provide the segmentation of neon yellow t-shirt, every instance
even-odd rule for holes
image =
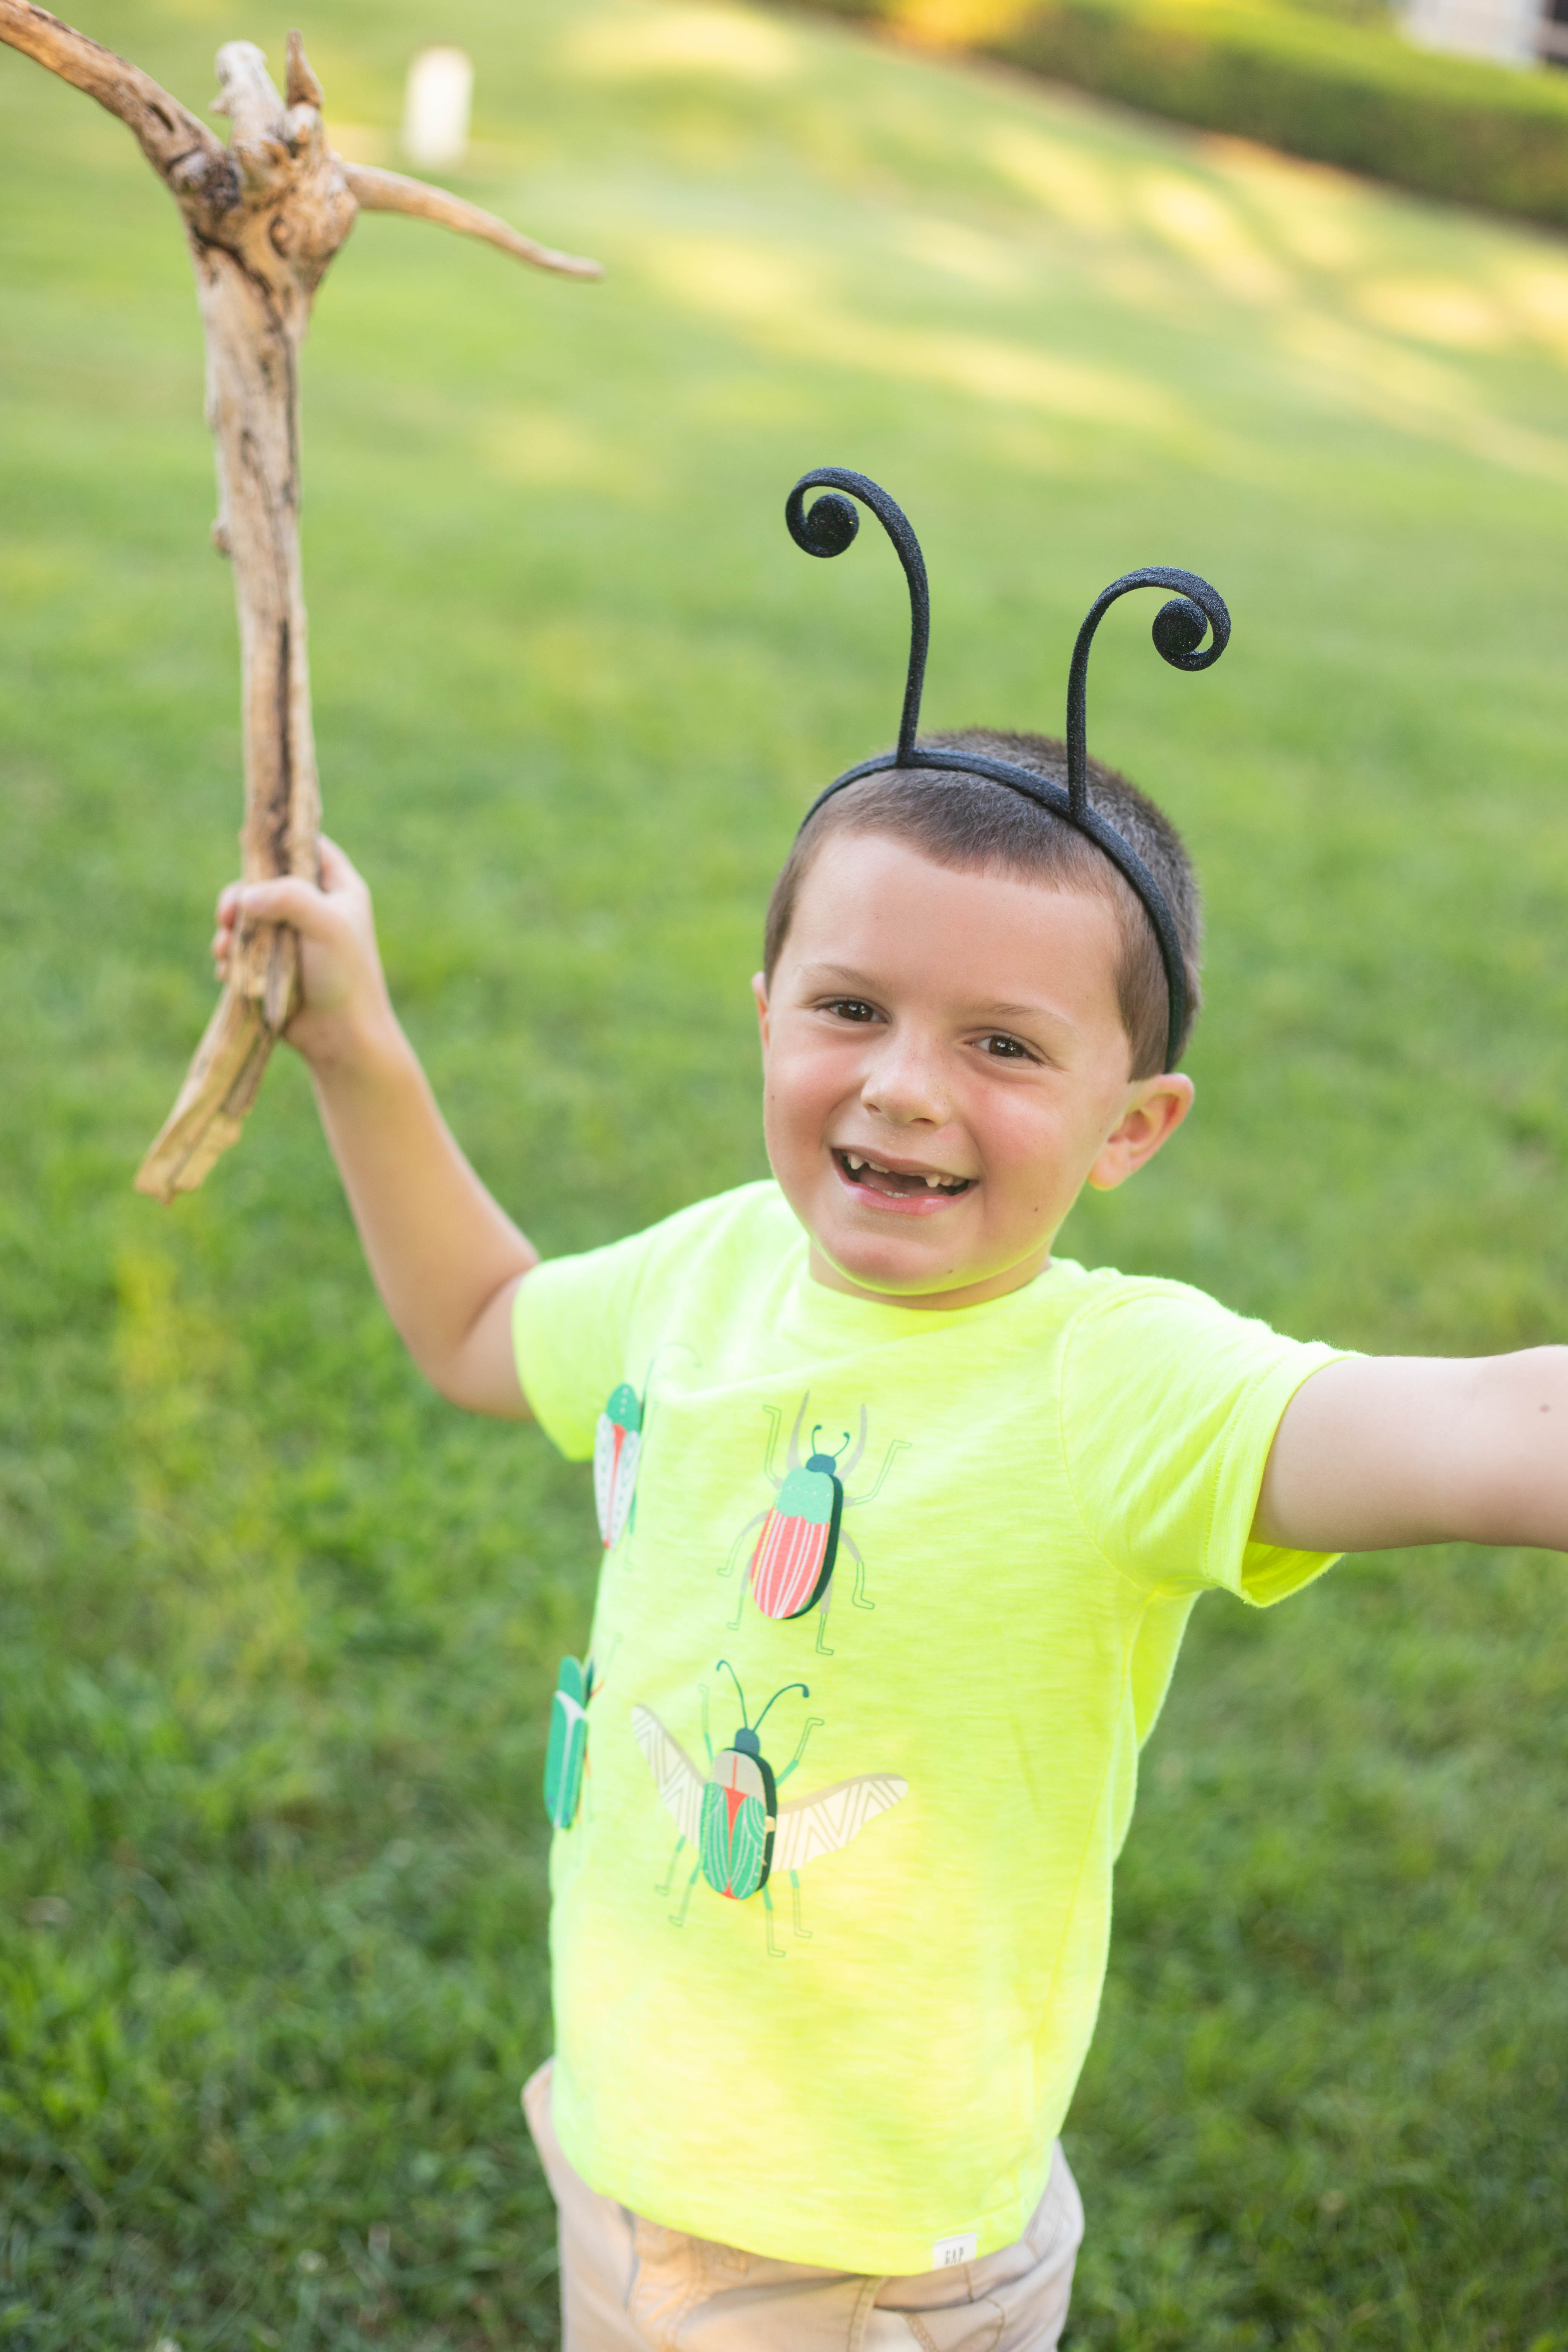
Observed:
[[[584,1717],[563,1697],[562,1724],[587,1733],[581,1782],[556,1759],[552,1876],[556,2125],[566,2154],[592,2186],[660,2224],[782,2259],[875,2273],[915,2273],[1016,2240],[1035,2207],[1092,2032],[1106,1963],[1113,1868],[1133,1803],[1139,1746],[1154,1723],[1195,1596],[1216,1586],[1259,1604],[1283,1598],[1330,1563],[1247,1540],[1269,1443],[1293,1391],[1337,1351],[1290,1342],[1181,1285],[1056,1262],[1023,1290],[970,1309],[918,1312],[837,1294],[809,1278],[805,1237],[775,1186],[762,1182],[700,1204],[626,1242],[542,1265],[520,1286],[515,1329],[520,1377],[541,1424],[569,1458],[595,1457],[604,1554]]]

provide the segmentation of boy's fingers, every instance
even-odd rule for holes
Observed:
[[[244,886],[239,895],[238,909],[248,920],[287,923],[306,937],[329,938],[339,927],[340,919],[324,893],[312,883],[299,877],[284,877]]]
[[[365,908],[369,908],[369,884],[353,861],[323,833],[319,847],[322,850],[322,887],[330,898],[356,898]]]
[[[220,926],[231,921],[237,912],[239,900],[243,886],[237,881],[226,885],[220,890],[216,904],[216,917]]]
[[[328,836],[322,835],[318,838],[323,890],[330,894],[335,894],[355,885],[363,887],[363,878],[342,848]]]

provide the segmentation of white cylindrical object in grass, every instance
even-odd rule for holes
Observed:
[[[404,152],[416,164],[430,168],[452,167],[464,162],[468,147],[474,74],[471,59],[465,51],[452,47],[435,47],[420,52],[412,62],[407,81],[402,138]]]

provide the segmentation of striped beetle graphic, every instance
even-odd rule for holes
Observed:
[[[858,1440],[847,1432],[837,1454],[818,1448],[823,1424],[814,1426],[806,1461],[800,1460],[800,1438],[810,1391],[802,1398],[789,1442],[784,1476],[774,1475],[773,1461],[782,1417],[775,1407],[766,1407],[771,1424],[763,1474],[777,1490],[777,1502],[742,1528],[721,1574],[729,1577],[746,1538],[760,1528],[751,1559],[748,1582],[759,1610],[769,1618],[789,1621],[821,1606],[816,1647],[820,1655],[834,1655],[825,1640],[832,1580],[841,1547],[848,1551],[857,1567],[851,1605],[868,1611],[876,1606],[865,1594],[865,1563],[858,1545],[842,1525],[845,1511],[869,1503],[879,1491],[898,1454],[908,1449],[908,1441],[891,1441],[874,1484],[864,1493],[847,1496],[843,1478],[853,1474],[864,1454],[868,1434],[868,1412],[861,1406]],[[743,1584],[731,1630],[739,1627],[747,1587]]]

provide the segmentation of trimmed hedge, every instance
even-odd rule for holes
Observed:
[[[879,22],[906,38],[959,47],[1018,65],[1122,102],[1436,194],[1568,227],[1568,73],[1518,71],[1415,48],[1392,29],[1257,0],[818,0],[837,14]]]

